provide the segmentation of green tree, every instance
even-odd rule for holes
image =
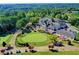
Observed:
[[[50,35],[52,34],[48,35],[48,38],[53,41],[53,40],[57,40],[58,36],[54,35]]]
[[[28,11],[26,14],[26,16],[33,17],[34,16],[34,12],[32,11]]]
[[[39,21],[40,17],[31,17],[30,20],[30,22],[35,23],[37,23]]]
[[[62,19],[67,20],[68,20],[68,17],[65,13],[63,16],[62,14]]]
[[[57,18],[62,19],[62,15],[60,14],[58,14],[54,17]]]
[[[26,22],[25,18],[23,18],[19,20],[16,22],[16,28],[20,28],[24,27],[27,22]]]
[[[25,12],[26,11],[19,11],[17,14],[17,15],[19,19],[24,18],[26,17]]]

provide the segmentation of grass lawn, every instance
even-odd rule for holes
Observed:
[[[8,45],[13,35],[11,34],[10,34],[4,37],[0,37],[0,47],[4,41],[5,42],[6,42]]]
[[[17,55],[79,55],[79,51],[65,51],[61,52],[39,52],[33,53],[29,52],[16,54]]]
[[[26,34],[25,34],[21,36],[18,37],[16,42],[22,44],[27,43],[31,43],[33,45],[38,46],[47,45],[50,41],[47,36],[49,34],[44,33],[34,32]]]
[[[79,13],[65,13],[70,17],[75,18],[79,18]]]
[[[72,17],[79,18],[79,13],[75,13],[71,15],[74,16]]]

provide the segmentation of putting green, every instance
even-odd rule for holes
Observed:
[[[37,46],[40,46],[48,44],[50,41],[48,38],[48,34],[36,32],[31,32],[33,33],[25,34],[23,35],[18,37],[16,42],[20,44],[30,43]]]

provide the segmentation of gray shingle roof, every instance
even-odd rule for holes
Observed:
[[[46,29],[51,29],[52,30],[57,29],[56,34],[57,33],[68,37],[71,37],[73,40],[75,37],[75,33],[72,31],[67,31],[64,29],[58,30],[58,28],[64,27],[67,26],[65,21],[63,20],[58,19],[54,19],[55,22],[52,22],[52,19],[48,18],[47,18],[43,17],[45,18],[40,19],[38,23],[41,27],[42,25],[46,26],[46,28],[44,29],[48,28]],[[48,25],[49,23],[49,26],[47,26],[45,25]]]

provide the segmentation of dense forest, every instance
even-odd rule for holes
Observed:
[[[37,23],[39,19],[44,18],[42,17],[47,17],[53,19],[54,18],[63,19],[61,20],[66,20],[72,25],[77,27],[78,29],[79,27],[79,4],[4,4],[0,5],[0,35],[4,34],[11,31],[12,30],[16,28],[19,29],[21,29],[26,26],[27,23],[30,22],[33,24]]]

